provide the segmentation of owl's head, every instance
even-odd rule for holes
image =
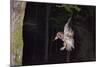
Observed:
[[[55,36],[54,40],[60,39],[63,40],[64,34],[63,32],[57,32],[56,36]]]

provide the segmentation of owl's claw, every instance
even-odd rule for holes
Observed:
[[[61,47],[60,49],[61,51],[65,49],[65,47]]]

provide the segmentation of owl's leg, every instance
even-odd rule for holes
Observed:
[[[64,42],[63,45],[64,46],[60,48],[61,51],[65,49],[66,47],[66,42]]]

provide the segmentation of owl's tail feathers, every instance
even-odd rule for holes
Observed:
[[[66,50],[68,51],[72,51],[73,48],[74,50],[74,45],[70,46],[67,45]]]

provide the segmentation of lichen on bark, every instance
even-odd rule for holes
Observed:
[[[21,65],[22,63],[22,55],[23,45],[22,32],[23,21],[25,10],[26,2],[19,1],[15,0],[11,0],[11,5],[10,10],[11,8],[11,15],[10,13],[11,19],[11,23],[10,21],[11,28],[10,33],[11,31],[11,58],[10,56],[11,60],[10,58],[11,62],[10,64],[12,65],[10,66],[17,65]]]

